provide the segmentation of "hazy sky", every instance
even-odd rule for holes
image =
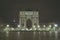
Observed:
[[[12,22],[12,20],[16,19],[14,20],[18,21],[18,15],[20,10],[28,9],[29,8],[33,10],[34,10],[38,9],[40,13],[39,14],[40,18],[40,22],[44,22],[42,23],[47,22],[60,22],[60,2],[57,0],[29,0],[31,1],[27,0],[1,0],[0,3],[1,3],[0,7],[1,5],[0,10],[1,10],[0,13],[0,17],[6,22]]]

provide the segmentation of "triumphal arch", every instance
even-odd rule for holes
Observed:
[[[19,14],[19,23],[21,27],[25,27],[30,28],[34,26],[35,24],[36,28],[39,24],[39,12],[37,11],[20,11]]]

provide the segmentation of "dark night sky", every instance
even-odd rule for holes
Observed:
[[[17,23],[18,19],[19,16],[18,15],[20,10],[28,9],[29,8],[33,10],[34,10],[38,9],[40,13],[39,12],[40,17],[40,21],[41,23],[50,22],[60,22],[60,2],[57,0],[32,0],[34,1],[30,0],[31,1],[25,0],[1,0],[0,3],[1,3],[0,8],[1,12],[0,10],[0,16],[1,20],[5,21],[3,22],[9,22],[7,23],[11,22],[13,22],[11,21],[15,19]]]

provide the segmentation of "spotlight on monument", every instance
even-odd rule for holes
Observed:
[[[6,26],[9,27],[8,23]]]

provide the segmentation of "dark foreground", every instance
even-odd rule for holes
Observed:
[[[55,31],[57,32],[29,32],[25,31],[27,32],[0,32],[0,40],[60,40],[60,32]]]

